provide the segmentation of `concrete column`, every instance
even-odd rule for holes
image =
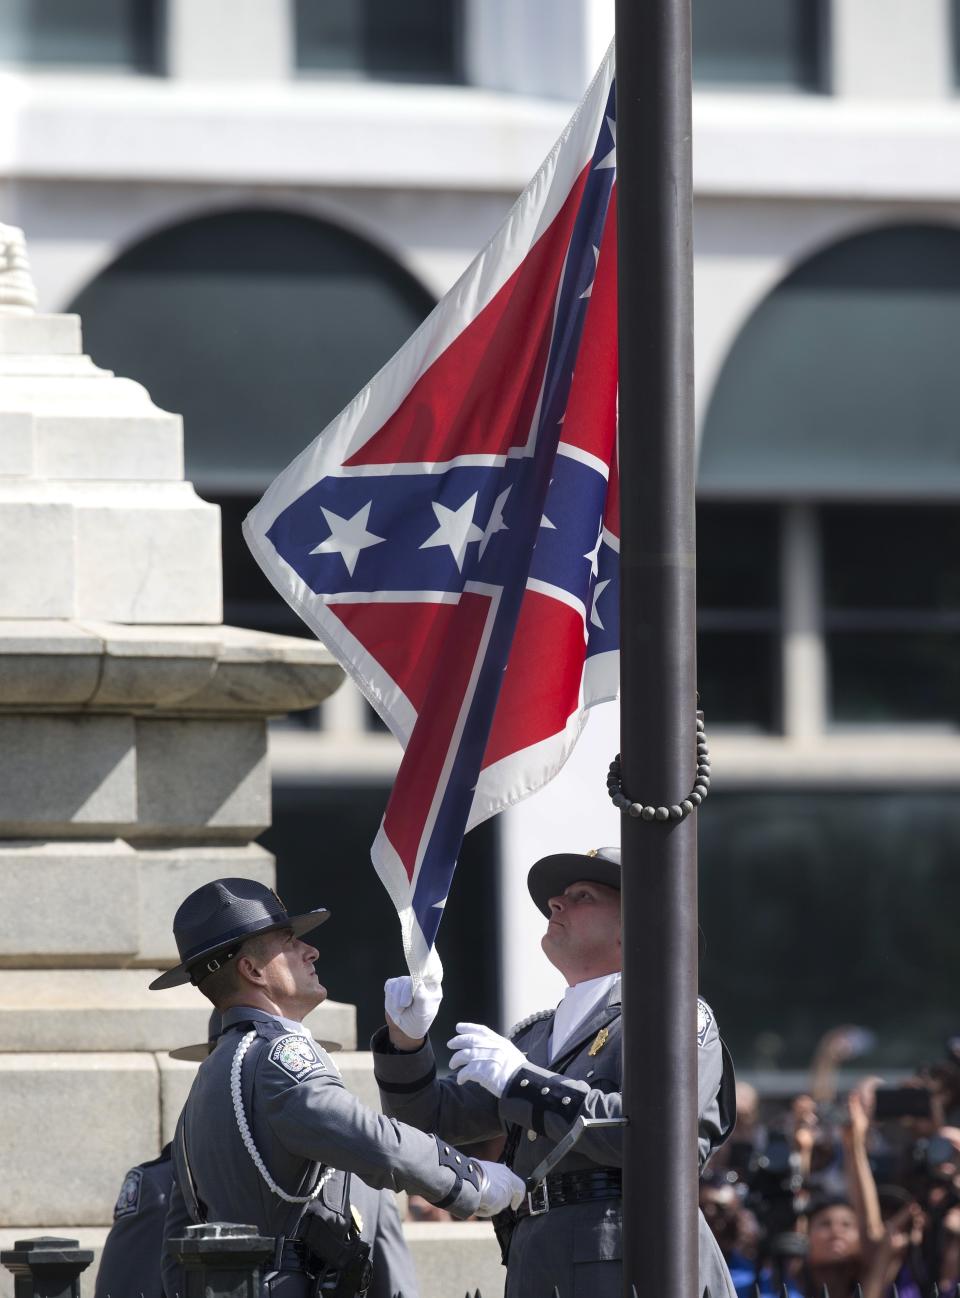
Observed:
[[[535,96],[579,100],[593,74],[612,35],[612,16],[609,21],[609,32],[604,40],[604,11],[613,7],[607,0],[526,0],[521,5],[514,0],[467,0],[465,8],[467,82],[479,87]]]
[[[793,504],[786,507],[783,518],[781,586],[783,593],[783,721],[786,738],[794,740],[815,740],[823,734],[827,721],[827,666],[822,621],[821,560],[818,521],[814,507],[806,504]]]
[[[954,81],[951,0],[833,0],[829,6],[831,79],[833,93],[841,97],[893,100],[901,98],[941,99],[954,97]]]
[[[325,734],[339,736],[349,740],[365,733],[365,700],[359,689],[350,681],[346,681],[343,686],[324,703],[322,709],[322,728]]]
[[[4,1174],[0,1194],[0,1235],[106,1226],[128,1167],[156,1155],[177,1114],[164,1052],[205,1040],[209,1005],[193,986],[150,994],[151,971],[177,962],[171,918],[187,892],[216,877],[240,875],[274,884],[274,858],[252,841],[271,823],[266,718],[318,704],[339,685],[343,674],[318,642],[244,631],[221,624],[220,515],[183,480],[181,420],[155,407],[143,387],[97,368],[82,352],[78,317],[37,314],[22,231],[0,225],[0,688],[0,1109]],[[353,1018],[325,1004],[316,1035],[354,1042]]]
[[[212,81],[283,81],[292,78],[295,70],[295,38],[292,0],[167,0],[166,67],[169,76],[179,80]]]

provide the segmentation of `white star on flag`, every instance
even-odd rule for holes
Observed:
[[[603,535],[603,530],[601,526],[595,545],[592,550],[582,557],[590,561],[591,567],[591,575],[595,577],[598,575],[598,557]]]
[[[329,537],[310,551],[310,554],[330,553],[340,555],[346,566],[349,576],[353,576],[358,557],[362,550],[383,542],[385,538],[380,537],[366,530],[372,504],[372,501],[364,505],[348,520],[321,506],[321,511],[330,529]]]
[[[461,572],[468,544],[483,539],[484,533],[473,521],[478,494],[476,491],[458,510],[452,510],[436,501],[431,502],[438,524],[437,530],[419,546],[420,550],[435,547],[448,546]]]
[[[610,579],[606,579],[602,581],[597,582],[594,589],[590,619],[591,624],[601,630],[605,629],[597,611],[597,604],[600,596],[610,583]]]
[[[497,498],[479,546],[479,554],[482,559],[486,548],[493,536],[500,531],[509,530],[503,519],[503,509],[512,488],[508,486]]]
[[[603,169],[616,169],[616,121],[607,116],[606,122],[611,134],[613,146],[610,152],[595,166],[594,170]]]

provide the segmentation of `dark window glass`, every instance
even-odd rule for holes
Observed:
[[[835,720],[848,723],[939,722],[960,723],[960,573],[955,557],[960,551],[960,511],[954,507],[830,506],[821,510],[825,626],[830,668],[831,711]]]
[[[778,724],[779,674],[779,523],[776,508],[752,505],[699,504],[697,513],[698,681],[701,703],[711,723],[763,731],[775,730]]]
[[[260,841],[277,856],[278,892],[293,913],[319,905],[328,906],[333,915],[317,935],[321,953],[317,971],[331,998],[357,1004],[359,1042],[362,1049],[383,1021],[383,985],[385,978],[406,972],[396,912],[371,863],[370,846],[378,830],[389,793],[388,787],[311,786],[276,786],[273,799],[273,824]],[[499,1020],[498,896],[494,863],[498,852],[495,821],[490,820],[467,833],[439,935],[444,964],[444,1001],[432,1037],[436,1049],[454,1034],[457,1020],[496,1024]],[[438,1050],[445,1062],[449,1052]]]
[[[241,521],[268,484],[354,396],[412,333],[433,306],[432,298],[401,268],[376,249],[346,231],[306,217],[266,210],[221,214],[167,230],[127,252],[78,296],[71,309],[82,314],[86,348],[98,363],[144,384],[159,407],[183,414],[187,477],[222,508],[225,620],[230,624],[289,634],[311,634],[264,577],[241,536]]]
[[[693,62],[695,79],[704,84],[731,83],[810,88],[816,88],[821,82],[822,11],[818,0],[725,0],[693,0]]]
[[[65,0],[0,0],[0,63],[113,66],[148,72],[156,67],[157,33],[159,10],[155,0]]]
[[[846,631],[828,634],[831,715],[836,722],[852,724],[946,723],[960,725],[960,634],[875,632],[865,634]]]
[[[855,1061],[867,1067],[909,1067],[942,1057],[945,1038],[957,1034],[956,989],[960,968],[955,919],[960,905],[960,801],[954,792],[833,792],[712,794],[700,819],[700,912],[706,947],[701,976],[702,993],[711,1004],[740,1071],[757,1067],[806,1068],[819,1037],[839,1024],[860,1024],[877,1033],[877,1047],[870,1058]]]
[[[386,79],[437,82],[458,82],[462,80],[462,7],[458,0],[406,0],[401,5],[392,0],[296,0],[297,62],[302,70]]]
[[[960,615],[960,510],[955,506],[846,506],[824,506],[821,511],[825,604],[836,623],[848,612],[853,623],[873,609],[890,625],[896,613],[913,611],[918,618],[955,619]]]
[[[313,633],[285,600],[280,597],[255,560],[243,537],[241,529],[243,520],[259,496],[204,492],[205,497],[213,500],[221,507],[221,523],[224,601],[224,623],[279,634],[311,637]]]
[[[367,731],[373,733],[389,733],[389,728],[371,704],[365,701],[364,706],[364,726]]]

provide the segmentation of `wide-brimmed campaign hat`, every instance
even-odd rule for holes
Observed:
[[[533,900],[541,912],[549,918],[549,899],[562,893],[570,884],[580,881],[596,882],[620,890],[621,884],[621,852],[619,847],[603,847],[584,853],[561,853],[549,855],[535,862],[528,874],[528,889]]]
[[[289,915],[275,891],[256,881],[240,878],[225,878],[208,883],[192,892],[178,909],[174,918],[173,931],[181,961],[179,965],[161,975],[150,984],[150,990],[160,990],[190,982],[198,984],[234,956],[242,943],[250,937],[275,930],[290,928],[298,937],[316,928],[330,916],[327,909],[319,908],[294,916]]]

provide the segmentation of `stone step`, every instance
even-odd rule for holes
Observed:
[[[11,355],[78,355],[81,351],[81,339],[80,316],[74,315],[14,314],[0,311],[0,353]]]
[[[253,878],[271,887],[274,881],[274,858],[257,844],[136,849],[122,839],[71,841],[53,840],[0,842],[0,871],[5,905],[0,910],[0,1050],[14,1049],[5,1033],[4,1015],[27,1013],[28,1049],[59,1048],[37,1043],[32,1014],[52,1005],[62,988],[71,1011],[86,1002],[96,1005],[98,1014],[108,1014],[151,980],[150,967],[178,962],[171,924],[176,909],[191,890],[222,876]],[[85,970],[48,971],[41,979],[7,976],[12,967],[37,969],[66,964],[87,966]],[[89,967],[133,965],[145,966],[144,971],[122,976],[112,983]],[[155,1049],[170,1043],[144,1037],[103,1048]],[[151,993],[137,1001],[138,1012],[163,1010],[163,998]],[[21,763],[30,745],[22,745],[18,753]],[[74,737],[77,729],[61,721]],[[96,766],[87,761],[87,777]],[[131,762],[129,773],[132,779],[137,766]]]
[[[22,354],[0,352],[0,378],[11,375],[20,377],[27,376],[75,377],[98,378],[113,375],[111,371],[95,365],[90,357],[81,353],[69,354]]]
[[[4,581],[0,586],[0,618],[93,618],[120,622],[218,624],[222,619],[220,568],[220,510],[199,498],[187,482],[55,482],[24,477],[0,478],[0,544],[4,553]]]
[[[131,625],[87,619],[81,623],[54,619],[3,619],[0,641],[0,712],[74,711],[81,705],[85,712],[175,712],[191,715],[252,715],[263,717],[313,706],[333,692],[343,679],[343,672],[326,648],[315,641],[226,626]]]
[[[0,1179],[0,1226],[38,1227],[49,1220],[72,1225],[98,1225],[110,1222],[120,1183],[127,1168],[155,1155],[160,1146],[159,1071],[155,1057],[147,1053],[74,1054],[0,1054],[0,1147],[3,1151],[4,1174]]]
[[[73,1052],[162,1052],[206,1040],[211,1004],[190,984],[155,993],[147,988],[156,971],[133,969],[4,969],[0,971],[0,1059],[27,1058],[12,1052],[29,1052],[32,1059],[48,1051],[66,1062]],[[354,1006],[329,1000],[319,1007],[306,1020],[316,1037],[337,1041],[352,1049],[356,1043],[356,1011]]]
[[[173,842],[178,839],[185,849],[197,842],[246,844],[270,824],[270,786],[265,727],[260,717],[173,718],[103,713],[91,715],[0,715],[0,819],[8,838],[46,839],[72,836]],[[168,925],[175,907],[163,915]]]
[[[20,436],[24,418],[32,447],[30,477],[54,480],[181,480],[183,476],[183,444],[182,417],[156,408],[143,385],[99,369],[88,360],[86,374],[11,374],[9,362],[0,373],[0,440],[11,430]]]
[[[502,1298],[506,1273],[500,1262],[500,1252],[490,1224],[486,1222],[468,1222],[428,1223],[404,1222],[404,1234],[410,1248],[420,1285],[420,1298],[460,1298],[466,1290],[472,1295],[478,1288],[483,1298]]]
[[[492,1227],[485,1223],[426,1223],[404,1222],[404,1233],[411,1251],[419,1282],[419,1298],[459,1298],[468,1289],[471,1295],[478,1288],[484,1298],[498,1298],[502,1294],[505,1274],[499,1259],[499,1250],[493,1237]],[[60,1224],[56,1226],[0,1228],[0,1250],[12,1248],[17,1240],[42,1235],[49,1235],[77,1239],[80,1247],[94,1250],[94,1261],[81,1277],[81,1298],[92,1298],[103,1244],[107,1234],[107,1227],[80,1227]],[[0,1268],[0,1298],[14,1298],[14,1281],[9,1272]],[[140,1298],[132,1295],[112,1295],[112,1298]]]
[[[184,471],[182,417],[158,411],[145,414],[103,414],[36,415],[34,423],[34,471],[36,476],[49,479],[90,480],[182,480]]]

